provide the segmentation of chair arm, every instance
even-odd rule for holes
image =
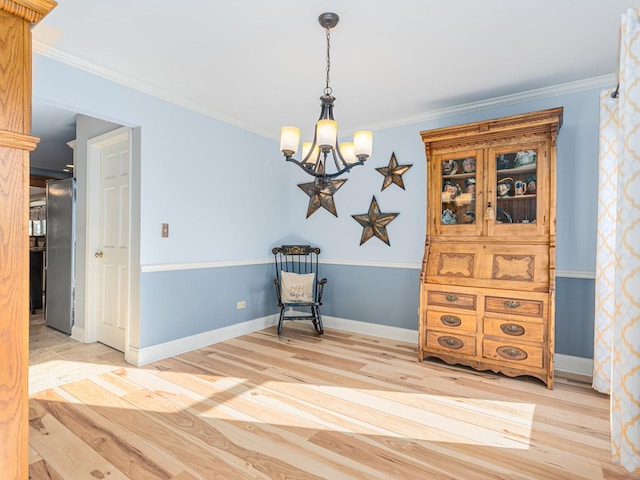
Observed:
[[[327,282],[327,278],[320,279],[322,280],[317,281],[317,297],[316,302],[320,304],[322,303],[322,299],[324,287]]]

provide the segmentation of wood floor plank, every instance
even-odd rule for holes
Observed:
[[[236,413],[234,419],[279,425],[286,425],[291,430],[295,430],[298,434],[309,436],[314,434],[315,430],[323,427],[303,414],[298,413],[297,405],[291,403],[288,398],[265,395],[255,384],[246,382],[239,383],[220,380],[214,382],[206,381],[194,376],[187,377],[183,375],[170,372],[158,372],[159,377],[177,386],[187,394],[195,392],[199,394],[208,408],[213,407],[217,412],[223,407],[233,409]],[[152,386],[147,383],[141,383],[149,388]],[[164,396],[165,388],[160,394]],[[300,406],[305,405],[300,402]]]
[[[351,462],[347,459],[336,457],[329,452],[308,443],[308,437],[318,432],[317,424],[309,433],[301,435],[299,427],[290,428],[286,423],[274,424],[252,421],[235,420],[229,421],[221,421],[216,414],[212,414],[207,401],[194,404],[190,402],[180,403],[185,396],[171,396],[171,400],[204,419],[227,438],[252,450],[252,455],[262,455],[259,464],[271,465],[270,478],[284,478],[285,473],[279,465],[283,460],[298,469],[291,478],[315,478],[319,473],[321,478],[368,479],[386,478],[380,476],[379,472],[367,466]],[[248,457],[242,452],[238,452],[244,458]],[[163,391],[156,394],[162,395]]]
[[[416,480],[640,480],[640,473],[630,473],[610,461],[609,398],[577,380],[556,381],[554,390],[549,390],[538,380],[477,371],[432,360],[418,362],[415,344],[331,329],[319,337],[309,322],[287,322],[282,336],[272,327],[137,368],[124,363],[122,354],[102,345],[83,345],[41,324],[34,325],[31,341],[30,414],[30,478],[37,480],[153,479],[176,480],[245,479]]]
[[[129,478],[98,454],[91,446],[85,443],[59,422],[43,408],[40,402],[36,400],[30,400],[30,419],[29,442],[33,447],[60,476],[65,479],[82,478],[93,479],[108,478],[112,480],[125,480]]]
[[[40,460],[29,465],[29,480],[66,480],[56,472],[44,459],[40,459]]]
[[[257,476],[261,474],[263,478],[272,479],[304,478],[315,479],[321,478],[300,469],[274,456],[264,455],[253,449],[240,445],[249,443],[243,435],[238,435],[242,429],[236,429],[225,428],[227,434],[231,429],[234,433],[228,436],[219,429],[226,423],[218,420],[214,425],[187,411],[178,405],[148,391],[142,391],[135,394],[131,394],[126,397],[127,401],[146,411],[160,422],[164,423],[169,428],[178,429],[205,444],[215,448],[219,455],[225,457],[229,463],[235,463]]]
[[[286,412],[293,417],[297,415],[303,418],[312,418],[316,424],[313,428],[324,428],[350,431],[355,430],[367,434],[389,434],[388,430],[335,412],[331,406],[324,408],[308,401],[307,392],[299,389],[293,384],[292,388],[288,388],[290,382],[281,382],[278,376],[273,377],[266,375],[254,376],[254,382],[247,383],[247,387],[253,389],[252,394],[265,396],[285,402],[289,407]],[[197,375],[206,380],[210,378],[224,378],[216,374],[217,370],[240,373],[246,372],[243,367],[238,367],[230,363],[223,362],[218,359],[207,364],[202,364],[198,367],[207,374]],[[202,385],[197,391],[203,391]],[[251,415],[262,415],[258,412]],[[240,368],[241,372],[234,369]]]
[[[149,412],[136,408],[134,404],[116,396],[107,390],[88,380],[84,380],[61,387],[80,401],[90,405],[108,419],[137,435],[147,438],[147,441],[162,449],[189,472],[207,479],[223,479],[234,478],[243,479],[256,478],[255,474],[242,470],[232,463],[227,463],[223,457],[214,449],[200,442],[196,442],[182,431],[174,429],[165,425],[154,412]]]
[[[264,377],[261,383],[266,387],[284,395],[313,404],[318,409],[322,409],[326,405],[330,405],[332,411],[365,424],[372,419],[387,426],[387,433],[391,435],[426,439],[430,438],[444,440],[449,438],[453,441],[459,440],[459,435],[451,435],[448,430],[456,420],[447,419],[446,427],[434,425],[435,417],[429,412],[430,419],[419,423],[414,420],[396,416],[387,412],[391,410],[397,410],[397,405],[386,405],[374,409],[372,397],[362,398],[365,394],[353,389],[348,390],[348,395],[357,397],[362,401],[354,400],[346,400],[339,402],[339,398],[329,393],[324,392],[317,387],[295,383],[279,382],[277,378]],[[491,438],[492,431],[486,430],[478,437],[480,442],[502,442],[500,433]],[[229,364],[218,359],[209,367],[214,369],[218,368],[231,372],[234,368]],[[521,442],[516,435],[509,445],[518,446]],[[465,432],[474,427],[466,425]]]
[[[128,435],[126,431],[111,422],[107,421],[93,410],[85,406],[72,403],[69,398],[65,397],[53,390],[47,390],[33,396],[46,411],[62,424],[130,478],[144,478],[150,480],[167,480],[181,472],[180,468],[166,461],[164,457],[157,454],[147,447],[145,443],[138,441],[136,436]]]

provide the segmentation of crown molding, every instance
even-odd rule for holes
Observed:
[[[253,125],[215,110],[206,108],[202,105],[130,76],[101,67],[93,63],[68,54],[34,38],[33,43],[33,53],[41,55],[122,85],[182,107],[247,131],[269,138],[273,138],[273,132],[257,128]]]
[[[376,131],[424,122],[431,120],[465,114],[568,94],[598,88],[605,88],[616,84],[617,76],[613,73],[590,78],[488,99],[433,110],[390,122],[379,123],[367,126],[369,130]],[[258,128],[246,122],[211,109],[205,108],[200,104],[187,99],[130,76],[101,67],[91,62],[75,57],[34,39],[33,44],[33,52],[126,86],[139,91],[253,133],[269,138],[274,138],[273,132]]]
[[[597,88],[608,88],[617,83],[617,76],[613,74],[607,74],[577,81],[560,84],[503,96],[496,97],[484,100],[437,109],[391,122],[380,123],[367,126],[370,130],[380,130],[414,124],[441,118],[472,113],[480,111],[559,96]]]

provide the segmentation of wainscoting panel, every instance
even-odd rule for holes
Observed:
[[[208,268],[158,271],[141,273],[140,330],[140,348],[161,344],[274,314],[278,311],[273,282],[273,264],[261,264]],[[240,300],[246,302],[246,308],[237,310],[237,304]]]
[[[419,268],[405,268],[323,264],[321,268],[321,275],[328,279],[325,291],[322,313],[331,316],[407,329],[417,330],[418,320]]]
[[[593,355],[595,288],[594,279],[584,278],[556,277],[556,345],[555,349],[556,353],[577,357],[592,359]]]
[[[273,264],[261,262],[253,264],[199,268],[155,270],[141,272],[141,352],[149,352],[148,348],[275,315],[278,311],[273,284]],[[394,266],[339,264],[321,264],[321,276],[327,278],[322,313],[328,319],[348,319],[358,325],[371,324],[372,328],[386,327],[402,332],[414,331],[417,336],[419,268],[411,266]],[[556,354],[588,360],[593,359],[594,280],[586,275],[569,276],[572,272],[566,272],[567,276],[556,277]],[[235,304],[245,300],[247,308],[238,310]],[[157,353],[148,355],[151,360],[158,357]],[[345,325],[331,325],[341,329]],[[145,364],[148,358],[140,358]]]

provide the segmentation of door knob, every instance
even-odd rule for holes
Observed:
[[[102,258],[103,256],[103,252],[101,251],[99,251],[95,253],[95,257],[98,258]]]

